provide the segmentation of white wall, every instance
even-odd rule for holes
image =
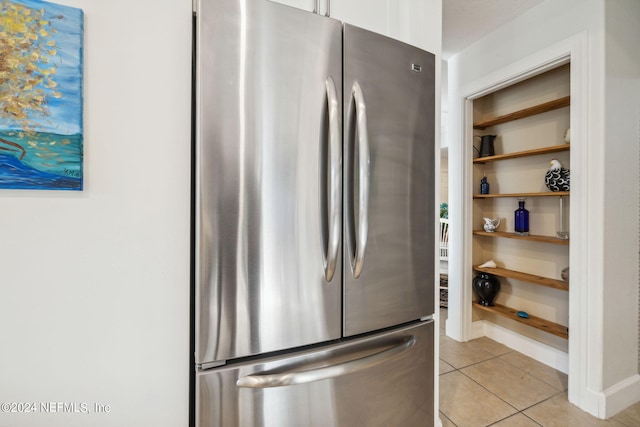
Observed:
[[[23,426],[186,426],[188,419],[189,330],[189,232],[191,0],[92,1],[88,0],[56,0],[60,3],[85,10],[84,82],[84,152],[85,188],[84,192],[0,191],[0,324],[4,325],[0,354],[0,400],[4,402],[62,402],[110,405],[110,413],[73,414],[57,413],[20,414],[0,413],[0,425]]]
[[[446,334],[464,340],[470,337],[471,312],[470,267],[467,202],[471,184],[465,161],[469,156],[463,143],[466,131],[463,126],[465,107],[464,98],[490,82],[509,77],[511,71],[522,73],[538,59],[548,60],[552,52],[572,51],[572,160],[571,243],[570,340],[569,346],[570,374],[569,400],[598,417],[609,417],[640,398],[637,370],[638,303],[638,112],[637,81],[638,4],[635,0],[548,0],[478,41],[449,61],[449,144],[451,246],[462,248],[449,257],[449,319]],[[620,185],[623,173],[629,173],[628,178]],[[623,191],[613,191],[617,184]]]
[[[640,169],[640,66],[640,3],[636,0],[605,0],[606,35],[605,90],[606,107],[605,118],[605,161],[607,166],[604,184],[604,262],[603,311],[604,341],[603,386],[605,390],[614,388],[638,370],[638,259],[640,234],[638,228]],[[624,352],[630,357],[620,357],[619,352]],[[640,392],[635,399],[640,399]]]

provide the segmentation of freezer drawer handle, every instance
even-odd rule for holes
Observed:
[[[341,154],[341,131],[339,115],[340,109],[336,87],[333,80],[330,76],[325,83],[327,99],[329,138],[329,186],[330,190],[328,212],[329,236],[328,240],[325,266],[325,278],[328,283],[333,279],[339,254],[341,227],[341,171],[342,167]]]
[[[275,374],[255,374],[239,378],[236,384],[238,387],[249,388],[270,388],[309,383],[341,376],[374,366],[378,364],[390,361],[413,347],[417,341],[416,336],[410,336],[405,338],[400,342],[392,347],[370,355],[334,365],[306,371],[298,371],[286,372]]]
[[[362,271],[364,263],[364,256],[367,243],[368,233],[368,211],[369,189],[370,161],[366,105],[362,89],[357,81],[353,83],[352,92],[352,98],[355,103],[355,114],[358,145],[358,163],[359,167],[358,176],[359,191],[358,198],[358,228],[356,236],[355,253],[352,263],[353,277],[357,279],[360,275]]]

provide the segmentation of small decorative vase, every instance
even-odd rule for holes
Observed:
[[[473,280],[473,288],[479,297],[478,303],[484,306],[492,306],[494,305],[493,301],[500,289],[500,283],[496,277],[490,274],[482,272],[479,272]]]
[[[529,236],[529,211],[525,209],[525,203],[524,199],[519,199],[519,208],[515,212],[515,234],[522,236]]]
[[[569,238],[569,233],[568,231],[564,231],[564,203],[563,198],[561,195],[559,198],[559,229],[556,233],[556,238],[563,240],[568,240]]]
[[[489,194],[490,188],[490,186],[487,180],[486,176],[481,179],[480,190],[480,194]]]
[[[480,137],[481,141],[479,153],[479,157],[495,156],[494,141],[497,135],[485,135]]]
[[[484,230],[487,232],[495,232],[498,227],[500,224],[500,218],[498,217],[494,218],[496,219],[485,218],[487,217],[483,218],[485,222],[483,225]]]

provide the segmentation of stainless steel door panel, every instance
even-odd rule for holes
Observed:
[[[434,56],[411,46],[346,24],[344,30],[344,157],[345,171],[344,182],[345,226],[344,237],[345,335],[356,334],[398,324],[432,314],[434,310],[434,232],[435,226],[434,119],[435,115],[434,92]]]
[[[200,0],[198,11],[197,45],[196,230],[196,363],[202,363],[241,357],[339,338],[341,334],[341,257],[335,258],[341,246],[341,140],[341,25],[337,21],[267,1]]]
[[[280,359],[274,358],[256,362],[203,371],[197,374],[197,400],[196,415],[198,427],[323,427],[384,426],[423,427],[433,425],[434,379],[433,357],[434,333],[433,322],[428,322],[330,347],[288,356]],[[293,385],[283,385],[272,378],[283,379]],[[347,365],[351,367],[338,372]]]

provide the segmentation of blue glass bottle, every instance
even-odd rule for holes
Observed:
[[[529,211],[524,208],[525,203],[524,199],[519,199],[519,208],[515,212],[515,234],[518,235],[525,236],[529,235]]]
[[[480,190],[480,194],[489,194],[489,191],[490,187],[488,182],[486,176],[481,179]]]

